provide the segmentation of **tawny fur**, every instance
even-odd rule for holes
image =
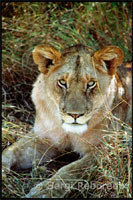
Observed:
[[[26,168],[31,167],[34,159],[36,159],[39,164],[44,163],[60,152],[66,149],[70,149],[80,154],[83,158],[62,168],[50,179],[41,183],[31,190],[27,197],[52,197],[51,193],[46,189],[48,184],[54,181],[59,182],[55,179],[60,176],[65,183],[69,183],[68,174],[70,179],[79,179],[81,176],[81,172],[79,176],[79,170],[89,167],[91,164],[95,150],[100,144],[105,133],[105,130],[112,130],[115,126],[111,127],[112,121],[111,114],[119,118],[127,123],[130,123],[131,97],[131,84],[129,80],[131,79],[130,72],[125,71],[125,75],[121,75],[121,69],[119,72],[119,67],[122,63],[123,59],[123,53],[120,48],[113,46],[106,47],[94,53],[91,49],[83,45],[76,45],[65,50],[61,53],[59,52],[53,47],[47,44],[35,47],[33,54],[33,58],[38,67],[41,72],[33,86],[32,94],[32,98],[36,111],[36,116],[32,134],[28,137],[22,138],[21,140],[4,150],[2,160],[3,170],[7,168],[9,169],[14,165],[20,168]],[[60,197],[64,195],[63,189],[57,191],[53,190],[54,197]],[[118,129],[117,120],[114,120]],[[75,169],[74,173],[70,172]],[[126,73],[129,78],[127,80]],[[117,108],[114,107],[118,104]],[[124,68],[124,70],[130,70]]]

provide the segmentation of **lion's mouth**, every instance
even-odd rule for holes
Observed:
[[[71,123],[74,125],[81,125],[79,123],[75,122]]]
[[[85,124],[80,124],[76,122],[72,123],[71,124],[69,123],[64,123],[63,122],[62,127],[66,133],[72,133],[76,134],[81,135],[85,132],[86,132],[88,127],[87,123]]]

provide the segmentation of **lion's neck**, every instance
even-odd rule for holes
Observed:
[[[114,74],[113,78],[112,78],[107,92],[105,102],[105,107],[107,112],[111,111],[114,100],[116,95],[117,89],[117,81],[115,76]]]

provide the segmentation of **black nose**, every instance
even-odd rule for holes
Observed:
[[[76,114],[66,113],[71,116],[75,119],[76,119],[84,115],[84,113],[80,114]]]

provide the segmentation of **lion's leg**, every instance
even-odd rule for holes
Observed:
[[[31,167],[34,160],[35,161],[41,163],[47,161],[58,153],[58,150],[52,145],[48,139],[43,139],[37,138],[39,137],[34,134],[30,134],[30,135],[25,136],[18,141],[13,144],[4,150],[2,154],[2,162],[3,172],[4,174],[4,170],[10,170],[10,168],[14,166],[17,168],[25,169]]]
[[[59,170],[58,170],[56,174],[49,179],[46,180],[37,185],[33,188],[30,191],[26,196],[28,198],[62,198],[64,197],[66,192],[67,192],[66,189],[70,189],[67,187],[71,187],[73,183],[74,185],[79,183],[82,179],[83,182],[83,178],[88,174],[88,169],[93,165],[95,160],[93,156],[87,155],[83,157],[83,158],[72,163],[63,167]]]

